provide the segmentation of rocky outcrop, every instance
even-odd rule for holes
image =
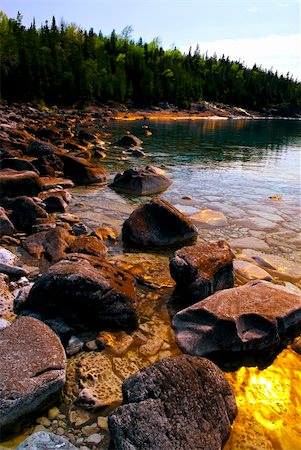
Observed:
[[[43,431],[39,431],[34,433],[25,440],[17,446],[16,450],[51,450],[55,449],[66,450],[76,450],[76,447],[72,444],[65,438],[56,434]]]
[[[230,288],[234,286],[233,264],[233,256],[231,250],[227,242],[222,240],[217,242],[208,243],[185,247],[176,252],[170,261],[170,271],[172,278],[177,282],[175,294],[180,296],[183,304],[187,305],[205,298],[212,294],[216,291]]]
[[[37,413],[49,403],[53,402],[58,397],[65,382],[65,369],[66,363],[64,350],[59,339],[51,329],[41,322],[31,317],[21,317],[10,326],[0,332],[0,428],[3,433],[18,421],[32,416]]]
[[[134,278],[123,271],[115,268],[109,263],[90,255],[73,254],[50,267],[47,273],[43,274],[34,284],[23,304],[19,306],[19,312],[32,311],[39,314],[45,319],[61,317],[70,326],[86,325],[95,326],[96,328],[130,330],[136,329],[137,323],[136,294]]]
[[[118,173],[115,177],[113,183],[109,185],[114,190],[130,194],[139,195],[149,195],[161,192],[168,188],[172,182],[167,177],[162,174],[157,172],[153,167],[147,167],[144,169],[135,168],[127,170],[122,174]]]
[[[290,292],[281,287],[265,281],[255,281],[242,286],[217,292],[208,298],[185,309],[176,314],[173,320],[173,326],[178,345],[184,352],[199,356],[207,356],[219,352],[230,352],[269,351],[277,346],[286,335],[301,328],[301,295]]]
[[[18,171],[11,169],[2,169],[0,172],[0,197],[16,197],[22,195],[35,196],[40,192],[41,188],[41,181],[37,173],[32,171]]]
[[[222,448],[230,434],[231,426],[237,412],[234,395],[228,382],[218,367],[210,361],[203,358],[192,357],[187,355],[182,355],[177,357],[166,359],[142,370],[125,381],[122,388],[124,400],[124,404],[111,413],[108,421],[111,434],[115,447],[121,450],[129,449],[134,450],[151,449],[155,450],[190,449],[217,450]]]
[[[65,176],[69,177],[74,183],[86,185],[96,183],[104,183],[106,180],[106,175],[104,169],[91,167],[89,163],[85,159],[67,155],[61,155],[61,158],[64,164],[63,170]]]
[[[184,244],[189,241],[197,238],[197,228],[191,223],[187,217],[166,201],[158,198],[154,198],[149,202],[142,205],[135,209],[128,219],[124,222],[122,230],[122,240],[128,244],[143,247],[162,247],[175,245],[179,246]]]
[[[143,143],[143,141],[134,135],[130,134],[127,134],[123,136],[114,144],[121,147],[127,147],[125,148],[133,147],[137,147],[142,145]]]

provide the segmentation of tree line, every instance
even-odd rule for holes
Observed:
[[[299,109],[301,105],[301,85],[288,74],[283,76],[255,65],[251,68],[247,68],[239,61],[232,61],[227,57],[218,58],[201,54],[200,48],[183,55],[177,48],[163,51],[158,38],[148,43],[140,38],[136,43],[131,37],[131,27],[126,27],[119,36],[114,29],[109,36],[103,36],[102,32],[95,33],[93,29],[86,31],[75,25],[61,22],[58,26],[54,17],[50,25],[47,21],[38,29],[34,20],[27,29],[23,24],[20,12],[14,20],[0,11],[0,51],[2,98],[9,101],[43,101],[48,104],[71,105],[80,102],[89,103],[93,102],[106,103],[111,101],[146,106],[167,102],[182,107],[188,107],[191,103],[203,100],[226,103],[257,110],[276,107]]]

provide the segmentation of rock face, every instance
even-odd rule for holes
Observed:
[[[126,134],[128,135],[125,135],[116,142],[117,147],[118,146],[125,147],[132,147],[141,146],[143,143],[143,141],[137,137],[131,134]]]
[[[41,182],[39,177],[37,173],[32,171],[18,171],[11,169],[2,169],[0,172],[0,197],[16,197],[22,195],[27,195],[32,196],[36,195],[40,192],[41,188]]]
[[[134,375],[124,382],[123,387],[124,404],[110,414],[108,423],[115,448],[122,450],[128,449],[135,450],[151,449],[156,450],[191,449],[216,450],[221,449],[229,436],[232,423],[237,413],[235,399],[230,385],[218,367],[207,359],[182,355],[177,357],[166,359],[146,368]]]
[[[188,218],[166,201],[158,198],[156,198],[142,205],[133,211],[129,218],[124,222],[122,230],[122,238],[124,242],[133,245],[145,247],[160,247],[184,244],[193,239],[197,238],[197,228],[192,224]]]
[[[117,174],[114,179],[113,183],[109,185],[112,189],[123,192],[136,195],[148,195],[157,193],[162,191],[168,188],[171,184],[171,180],[170,180],[162,174],[159,173],[151,167],[147,167],[144,169],[135,168],[127,170],[122,174]]]
[[[212,294],[216,291],[230,288],[234,286],[233,263],[232,264],[233,257],[229,246],[226,241],[221,241],[203,244],[197,244],[193,246],[184,247],[176,252],[170,261],[170,272],[172,277],[176,282],[176,294],[183,298],[186,305],[202,300]]]
[[[30,436],[17,447],[16,450],[51,450],[55,449],[66,450],[76,450],[76,447],[69,442],[68,440],[61,436],[48,432],[41,431],[34,433]]]
[[[301,295],[290,292],[283,288],[264,281],[255,281],[242,286],[217,292],[208,298],[177,313],[173,320],[173,326],[178,345],[185,352],[199,356],[209,355],[215,352],[241,352],[269,350],[275,348],[280,342],[282,338],[292,331],[301,328]]]
[[[20,307],[21,311],[27,310],[37,312],[45,319],[60,317],[69,325],[77,326],[82,324],[107,328],[131,330],[137,328],[137,312],[135,306],[136,295],[134,278],[123,271],[115,268],[110,264],[98,258],[88,255],[71,254],[69,257],[51,266],[49,270],[36,281],[24,303]]]
[[[3,432],[22,418],[30,417],[55,399],[60,393],[65,381],[65,370],[66,362],[65,353],[60,341],[53,331],[43,323],[31,317],[21,317],[10,326],[0,332],[0,427]]]
[[[102,183],[106,181],[106,177],[105,172],[102,168],[92,168],[89,164],[85,159],[72,156],[60,155],[64,165],[63,171],[65,176],[69,177],[74,183],[86,185],[96,183]]]

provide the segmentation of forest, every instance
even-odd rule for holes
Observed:
[[[119,35],[113,30],[109,36],[104,36],[101,32],[97,33],[91,28],[88,32],[73,24],[67,24],[63,21],[58,25],[54,17],[37,29],[34,19],[27,29],[22,23],[22,16],[19,12],[16,19],[8,18],[4,13],[0,12],[1,99],[13,102],[27,102],[42,101],[49,105],[67,106],[67,105],[117,102],[143,106],[157,105],[161,102],[168,102],[180,107],[188,107],[193,102],[204,100],[224,103],[257,110],[276,108],[284,110],[299,111],[301,107],[301,84],[288,74],[283,76],[255,65],[248,69],[241,61],[232,61],[227,57],[209,57],[198,47],[184,55],[175,47],[169,50],[163,50],[157,37],[147,44],[141,37],[136,43],[131,36],[131,26],[126,27]]]

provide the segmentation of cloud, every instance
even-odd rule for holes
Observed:
[[[208,56],[212,56],[215,52],[218,57],[224,55],[232,60],[239,60],[249,67],[251,67],[255,64],[269,70],[277,71],[279,75],[286,75],[288,71],[295,78],[301,79],[301,67],[300,34],[294,34],[286,36],[274,35],[256,38],[226,39],[222,40],[198,42],[201,54],[208,53]],[[189,46],[180,48],[180,50],[187,53],[189,50]],[[191,46],[194,52],[196,44]]]

